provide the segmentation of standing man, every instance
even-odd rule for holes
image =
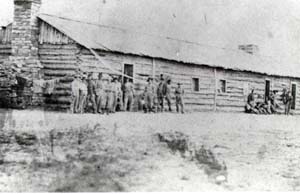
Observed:
[[[181,107],[181,113],[184,114],[184,90],[185,89],[181,88],[181,83],[178,83],[178,85],[176,89],[175,89],[176,105],[176,110],[178,114],[180,110],[179,110]]]
[[[131,111],[132,111],[133,106],[134,94],[134,88],[132,82],[132,80],[130,80],[127,78],[125,78],[124,93],[124,111],[127,111],[128,108],[130,112]]]
[[[79,76],[80,75],[76,74],[74,75],[74,79],[71,84],[72,94],[72,110],[73,113],[78,113],[79,101],[80,96],[79,91],[79,87],[80,83],[79,80]]]
[[[80,83],[79,91],[80,95],[79,102],[79,110],[81,114],[83,114],[85,109],[87,95],[88,95],[87,83],[86,82],[86,78],[85,76],[87,75],[83,75],[82,78],[81,82]]]
[[[118,80],[116,77],[115,82],[115,93],[116,93],[115,97],[116,97],[114,105],[114,111],[116,111],[118,104],[121,112],[122,110],[123,112],[123,98],[122,85],[120,79],[121,81],[121,77],[120,76]]]
[[[148,83],[145,88],[144,95],[145,93],[145,102],[146,106],[145,113],[150,112],[152,112],[153,111],[154,99],[155,88],[153,84],[153,79],[149,77],[147,81]]]
[[[293,100],[293,96],[292,96],[290,91],[287,91],[286,95],[285,99],[286,98],[285,110],[285,114],[288,115],[290,114],[290,111]]]
[[[99,73],[98,76],[98,80],[97,80],[95,85],[96,89],[95,90],[96,96],[97,112],[101,114],[102,114],[102,106],[105,95],[104,86],[102,78],[103,75],[101,74],[103,73]]]
[[[157,88],[157,95],[159,108],[162,113],[164,110],[164,99],[166,92],[166,83],[165,83],[163,74],[160,75],[160,80],[159,84]]]
[[[112,77],[108,75],[108,81],[105,89],[106,97],[106,108],[107,114],[112,113],[113,113],[114,96],[114,83],[112,81]]]
[[[171,103],[171,92],[172,88],[171,85],[171,81],[170,77],[167,81],[166,88],[166,99],[168,106],[170,112],[172,112]]]
[[[96,88],[95,81],[93,77],[93,73],[89,74],[87,84],[88,84],[87,88],[88,86],[88,95],[87,100],[88,98],[88,103],[89,105],[89,100],[92,104],[93,112],[95,115],[97,112],[96,95]]]

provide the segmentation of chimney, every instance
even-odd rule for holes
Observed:
[[[238,49],[243,51],[249,54],[253,54],[252,55],[260,53],[259,52],[259,47],[257,45],[251,44],[247,44],[249,45],[240,45],[239,44]]]
[[[14,19],[12,27],[12,55],[11,60],[15,62],[22,63],[22,65],[25,69],[25,71],[37,72],[40,65],[38,58],[38,20],[37,15],[39,10],[41,6],[41,0],[14,0]]]

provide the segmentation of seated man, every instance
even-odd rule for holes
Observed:
[[[248,113],[254,113],[258,114],[258,110],[256,109],[256,105],[254,93],[254,89],[252,89],[250,94],[248,95],[247,99],[247,103],[245,107],[245,112]]]

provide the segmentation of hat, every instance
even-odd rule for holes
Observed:
[[[82,78],[87,79],[87,75],[84,73],[82,76]]]
[[[160,75],[160,80],[164,80],[163,74]]]
[[[103,74],[102,76],[102,80],[108,80],[108,74]]]

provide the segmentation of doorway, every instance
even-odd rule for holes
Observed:
[[[292,84],[291,93],[292,97],[293,95],[293,100],[291,105],[291,109],[294,110],[296,109],[296,93],[297,87],[295,83]]]
[[[134,69],[133,64],[124,64],[123,74],[129,76],[129,77],[133,77],[134,73]],[[131,78],[127,78],[130,80],[128,81],[133,81],[133,79]],[[124,75],[123,78],[123,84],[125,80],[125,79]]]
[[[265,83],[265,102],[267,102],[270,95],[270,80],[266,80]]]

